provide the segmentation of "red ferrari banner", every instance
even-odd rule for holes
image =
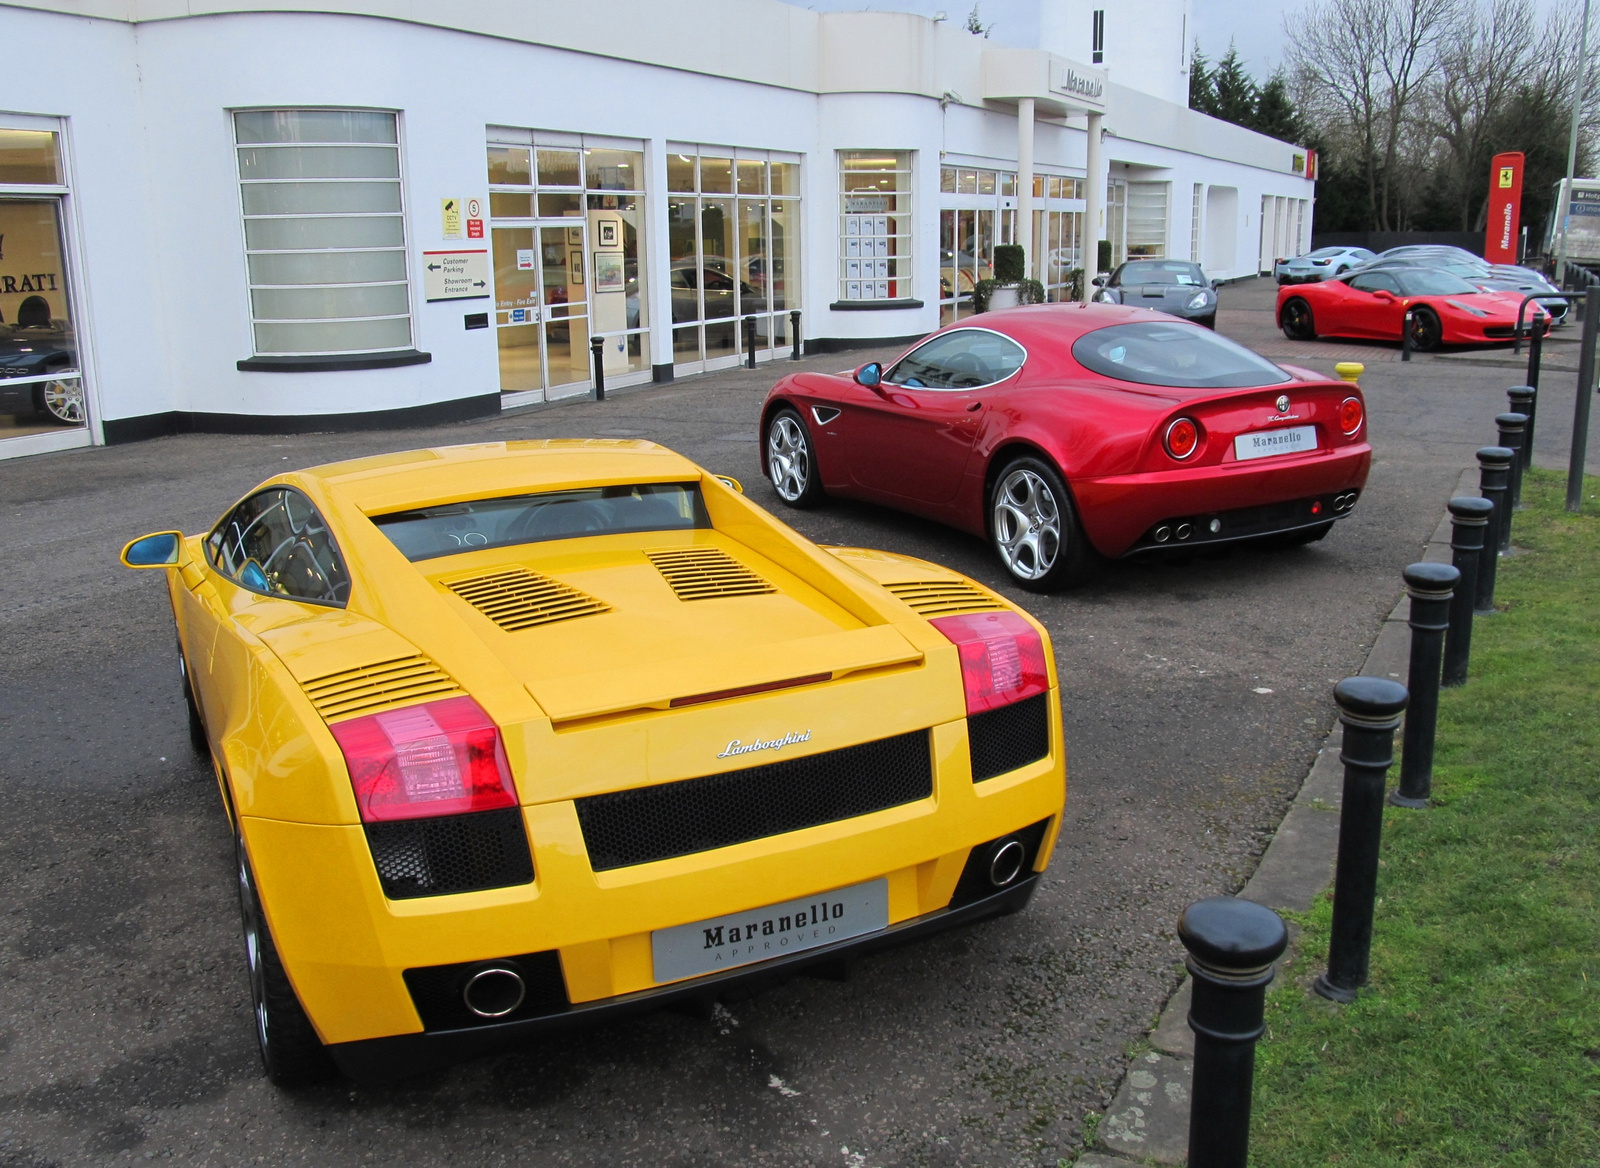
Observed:
[[[1496,154],[1492,160],[1490,174],[1488,210],[1484,256],[1489,263],[1514,264],[1519,261],[1520,206],[1525,156],[1520,151]]]

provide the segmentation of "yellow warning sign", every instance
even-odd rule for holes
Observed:
[[[446,239],[462,239],[462,217],[460,200],[456,198],[443,198],[441,202],[442,206],[442,237]]]

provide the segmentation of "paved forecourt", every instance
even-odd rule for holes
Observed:
[[[1179,980],[1174,918],[1190,899],[1238,889],[1253,869],[1332,723],[1331,682],[1358,670],[1473,449],[1491,440],[1508,370],[1372,360],[1365,379],[1376,459],[1366,498],[1323,543],[1291,552],[1245,551],[1185,565],[1113,565],[1079,592],[1038,598],[1012,590],[982,543],[902,515],[852,503],[788,513],[759,476],[754,427],[761,394],[788,362],[442,429],[289,438],[193,436],[0,463],[0,719],[7,747],[0,765],[0,869],[8,874],[7,912],[0,916],[0,1151],[9,1163],[36,1165],[160,1157],[194,1163],[538,1162],[673,1165],[1052,1164],[1077,1150],[1083,1116],[1106,1108],[1140,1039]],[[115,564],[124,539],[170,526],[198,531],[259,480],[283,468],[414,446],[544,436],[648,436],[746,484],[750,494],[818,541],[883,547],[947,563],[1015,596],[1052,629],[1062,678],[1070,786],[1065,829],[1051,869],[1029,912],[864,960],[849,983],[798,980],[696,1019],[668,1012],[579,1034],[375,1091],[338,1082],[294,1096],[276,1092],[258,1076],[226,830],[211,775],[189,755],[162,581]],[[1221,329],[1268,345],[1272,288],[1260,283],[1224,289]],[[1335,342],[1273,355],[1325,371],[1349,354]],[[890,353],[809,358],[799,368],[834,369]],[[1540,418],[1541,461],[1561,426]]]

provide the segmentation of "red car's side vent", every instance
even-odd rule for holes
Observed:
[[[611,606],[572,586],[520,567],[512,567],[483,574],[443,582],[444,586],[468,602],[504,630],[514,632],[541,625],[610,611]]]
[[[302,687],[324,721],[331,721],[378,712],[392,707],[457,696],[464,693],[454,680],[429,658],[417,654],[347,669],[305,681]]]
[[[687,601],[772,593],[776,591],[775,587],[751,570],[719,549],[708,547],[697,547],[678,550],[651,551],[645,553],[681,601]]]
[[[929,618],[967,613],[1000,610],[1003,606],[988,594],[968,582],[959,580],[933,580],[886,583],[884,587],[921,615]]]

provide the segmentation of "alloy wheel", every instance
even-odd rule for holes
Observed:
[[[805,494],[811,473],[811,461],[807,438],[800,424],[792,416],[779,416],[769,428],[767,448],[769,473],[774,488],[786,502],[795,502]]]
[[[265,971],[262,947],[260,906],[254,891],[252,875],[241,843],[237,850],[238,883],[253,1010],[258,1041],[264,1061],[268,1059],[269,1027]]]
[[[80,425],[85,421],[84,390],[80,381],[53,380],[42,385],[40,397],[45,411],[56,421],[67,424]]]
[[[1019,579],[1036,580],[1046,575],[1054,565],[1061,548],[1061,523],[1060,508],[1048,483],[1031,469],[1018,468],[1006,474],[996,492],[993,510],[993,526],[995,543],[1008,569]]]

